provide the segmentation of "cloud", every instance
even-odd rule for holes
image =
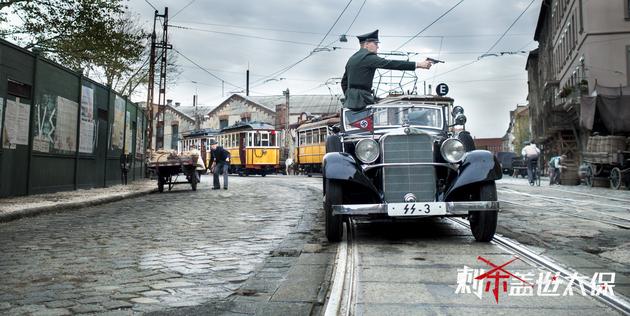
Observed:
[[[292,94],[329,94],[330,90],[323,84],[328,78],[342,76],[346,61],[359,46],[354,35],[380,29],[382,51],[393,50],[417,33],[458,2],[458,0],[368,0],[354,23],[350,25],[363,1],[353,1],[323,43],[341,48],[335,50],[318,52],[278,77],[287,78],[261,83],[267,76],[307,56],[323,38],[348,2],[331,0],[298,0],[294,1],[274,0],[236,0],[231,1],[196,1],[171,20],[170,24],[207,30],[205,31],[170,28],[170,41],[178,51],[226,81],[241,87],[245,87],[245,72],[249,64],[253,94],[278,95],[288,87]],[[412,58],[439,57],[447,62],[429,71],[418,71],[420,92],[425,80],[433,86],[443,81],[451,87],[450,94],[457,103],[465,106],[469,120],[468,126],[476,137],[502,137],[507,128],[509,111],[527,98],[525,54],[483,58],[477,62],[450,73],[445,72],[474,61],[492,45],[529,3],[529,0],[509,1],[495,0],[473,1],[467,0],[401,49],[406,51],[424,52]],[[193,94],[197,88],[200,103],[212,105],[222,98],[221,82],[189,63],[183,58],[179,58],[185,72],[177,85],[168,87],[167,97],[186,104],[191,102]],[[535,3],[492,52],[510,51],[537,47],[532,41],[540,4]],[[147,28],[152,25],[153,9],[143,0],[130,0],[129,4],[132,10],[140,14]],[[162,11],[165,4],[173,15],[190,1],[148,0]],[[312,44],[312,46],[225,34],[212,33],[207,31],[234,33],[243,35]],[[338,35],[348,33],[348,43],[338,42]],[[224,94],[237,88],[224,84]],[[330,86],[333,92],[340,93],[339,86]],[[201,82],[196,85],[190,81]]]

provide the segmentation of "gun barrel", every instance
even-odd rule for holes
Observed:
[[[427,58],[425,59],[435,64],[440,63],[444,63],[444,61],[435,59],[433,58]]]

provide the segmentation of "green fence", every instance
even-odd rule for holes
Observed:
[[[121,154],[129,153],[131,168],[128,176],[129,182],[144,176],[144,139],[146,123],[144,110],[107,87],[94,82],[70,70],[5,41],[0,40],[0,161],[0,197],[23,195],[83,188],[102,187],[121,183]]]

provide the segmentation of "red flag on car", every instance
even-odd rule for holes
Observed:
[[[360,129],[365,130],[372,132],[374,129],[373,122],[373,118],[370,114],[370,116],[360,119],[350,124],[352,126]]]

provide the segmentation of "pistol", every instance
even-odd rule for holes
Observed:
[[[431,58],[427,57],[426,60],[434,64],[441,63],[445,63],[444,61]]]

